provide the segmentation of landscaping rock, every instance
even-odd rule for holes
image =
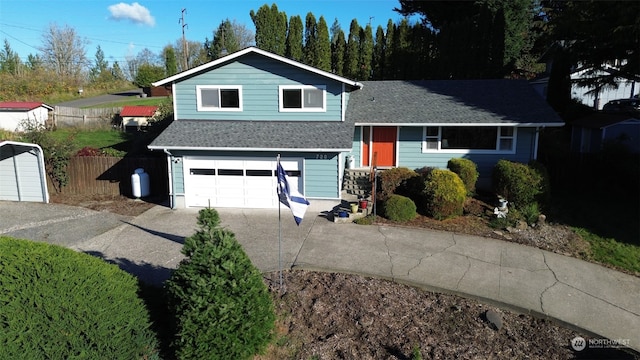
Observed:
[[[502,328],[503,324],[501,315],[496,311],[491,309],[490,309],[486,311],[484,315],[486,320],[495,330],[499,330]]]
[[[529,227],[528,226],[527,222],[523,220],[519,220],[516,225],[516,230],[525,230]]]

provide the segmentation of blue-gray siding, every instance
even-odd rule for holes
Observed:
[[[342,121],[342,99],[343,83],[323,77],[313,73],[301,71],[286,64],[257,55],[251,54],[236,61],[188,78],[174,84],[177,115],[178,119],[209,120],[257,120],[292,121]],[[279,85],[326,85],[326,112],[279,112]],[[237,85],[242,86],[242,95],[243,111],[197,111],[196,85]]]
[[[413,169],[429,166],[428,167],[446,168],[448,160],[452,158],[463,157],[471,160],[476,163],[481,177],[486,178],[490,177],[494,165],[501,159],[525,163],[529,162],[533,158],[536,128],[518,128],[517,132],[516,149],[515,154],[468,154],[441,152],[422,153],[422,145],[423,127],[413,127],[401,126],[399,133],[397,166],[406,167]],[[352,154],[355,158],[356,166],[361,163],[361,141],[362,127],[356,127],[354,134]]]

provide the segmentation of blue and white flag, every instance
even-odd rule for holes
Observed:
[[[310,204],[305,197],[295,190],[290,188],[287,178],[286,173],[278,161],[277,168],[277,176],[278,182],[277,191],[280,202],[291,209],[295,221],[298,226],[301,223],[307,208]]]

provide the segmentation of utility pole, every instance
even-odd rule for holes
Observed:
[[[181,12],[182,12],[181,17],[179,20],[179,24],[181,24],[182,28],[182,33],[183,55],[183,71],[187,70],[188,68],[188,45],[186,41],[185,34],[185,27],[187,27],[184,17],[186,13],[186,8],[183,8]]]

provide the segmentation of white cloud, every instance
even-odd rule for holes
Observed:
[[[155,26],[155,20],[148,9],[136,2],[130,4],[122,3],[122,2],[117,4],[109,6],[108,9],[111,14],[111,18],[115,20],[128,20],[135,23],[151,26]]]

